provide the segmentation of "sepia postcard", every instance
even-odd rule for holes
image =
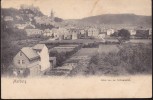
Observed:
[[[1,99],[66,99],[109,98],[152,98],[152,15],[151,11],[152,5],[152,0],[1,0]]]

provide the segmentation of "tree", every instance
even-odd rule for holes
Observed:
[[[120,29],[122,30],[119,30],[118,34],[118,38],[117,38],[120,44],[126,41],[129,41],[130,37],[130,32],[129,31],[125,29]]]
[[[118,32],[115,32],[109,36],[116,37],[118,36]]]

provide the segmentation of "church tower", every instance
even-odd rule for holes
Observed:
[[[53,10],[51,10],[51,14],[50,15],[51,21],[54,21],[54,14]]]

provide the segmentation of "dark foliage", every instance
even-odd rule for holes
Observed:
[[[135,74],[142,73],[140,74],[152,73],[152,53],[151,44],[139,44],[133,45],[129,44],[120,48],[120,51],[118,53],[114,52],[111,52],[107,54],[104,53],[99,55],[93,56],[93,57],[90,62],[90,65],[88,71],[93,73],[96,74],[100,73],[100,74],[117,75],[124,74],[122,75],[129,74]],[[95,66],[95,68],[92,67]]]
[[[81,47],[80,45],[79,47],[78,47],[71,51],[67,52],[60,52],[60,53],[56,51],[54,51],[50,52],[49,56],[56,57],[56,59],[57,63],[56,61],[57,66],[61,66],[66,59],[67,59],[72,55],[78,51]]]
[[[135,36],[139,38],[148,38],[149,36],[149,30],[138,30],[137,29],[136,34]]]
[[[121,31],[120,29],[117,35],[118,36],[117,39],[118,39],[120,43],[122,43],[129,40],[130,38],[130,32],[129,31],[125,29],[121,29]]]

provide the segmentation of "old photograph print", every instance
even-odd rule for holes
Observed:
[[[152,15],[151,11],[152,5],[151,6],[152,0],[25,0],[1,0],[1,62],[2,98],[37,98],[41,99],[50,98],[131,98],[152,97],[152,92],[151,88],[152,80],[151,81],[152,73]],[[116,91],[114,95],[112,90]],[[109,92],[107,87],[111,90]],[[17,90],[14,93],[13,90]]]

